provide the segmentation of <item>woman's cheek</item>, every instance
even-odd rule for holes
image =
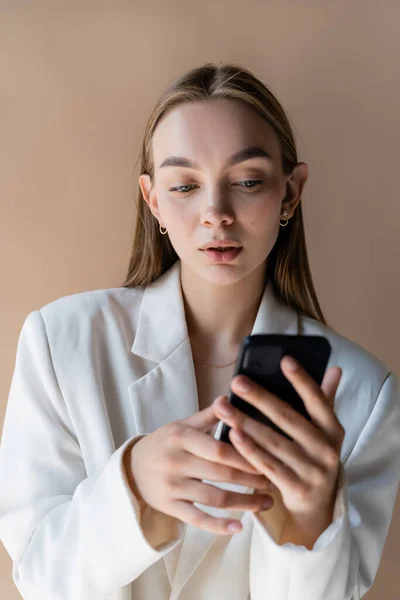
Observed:
[[[264,200],[264,201],[255,204],[246,210],[243,215],[243,222],[247,222],[252,228],[257,228],[261,231],[265,232],[266,229],[271,231],[275,229],[277,224],[279,224],[279,208],[278,210],[271,204]]]
[[[175,209],[170,209],[166,218],[166,224],[170,223],[169,229],[171,241],[176,249],[185,250],[190,243],[193,244],[194,238],[193,233],[196,228],[194,219],[189,210],[181,207]]]
[[[160,210],[167,227],[169,230],[173,231],[180,228],[185,221],[186,217],[186,211],[184,207],[180,206],[176,206],[173,202],[169,201],[170,202],[165,202]]]

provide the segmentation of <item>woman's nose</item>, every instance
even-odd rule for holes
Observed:
[[[201,214],[201,222],[203,225],[217,227],[223,224],[228,225],[232,224],[234,220],[234,214],[232,208],[226,198],[222,198],[222,196],[209,198]]]

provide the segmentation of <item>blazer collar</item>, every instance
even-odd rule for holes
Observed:
[[[164,361],[188,336],[184,305],[180,280],[181,262],[179,259],[170,269],[159,278],[144,289],[135,339],[131,349],[132,353],[157,363]],[[296,311],[282,302],[275,293],[271,279],[268,280],[251,333],[288,334],[297,334],[299,330],[298,316]]]
[[[159,278],[144,289],[135,339],[131,349],[132,353],[154,362],[160,363],[168,357],[188,336],[183,299],[180,281],[180,259],[170,269]]]

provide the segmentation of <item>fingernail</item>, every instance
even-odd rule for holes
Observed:
[[[297,370],[298,366],[298,365],[295,359],[288,355],[284,357],[284,365],[288,371],[293,371]]]
[[[231,532],[237,532],[241,531],[242,527],[241,523],[237,521],[231,521],[233,522],[229,522],[227,526],[227,530]]]
[[[218,412],[222,414],[222,415],[229,416],[233,415],[234,411],[233,407],[229,404],[225,403],[219,403],[217,407]]]
[[[247,380],[243,379],[237,379],[239,380],[235,380],[235,385],[238,390],[244,392],[248,392],[250,389],[250,385]]]
[[[265,499],[262,504],[262,509],[265,510],[271,507],[273,503],[273,499],[270,497],[269,497]]]

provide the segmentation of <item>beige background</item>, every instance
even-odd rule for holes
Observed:
[[[146,119],[156,97],[168,82],[187,69],[209,61],[236,61],[255,72],[271,87],[290,114],[297,135],[300,159],[309,163],[310,174],[303,199],[310,260],[321,305],[331,325],[384,360],[392,371],[400,372],[398,303],[399,293],[398,265],[400,261],[398,179],[400,81],[398,77],[400,2],[353,1],[235,1],[101,2],[26,2],[11,0],[0,3],[0,183],[1,339],[0,343],[1,379],[0,421],[3,421],[19,332],[27,313],[56,298],[84,290],[117,286],[123,280],[130,250],[138,172],[134,168]],[[398,600],[400,579],[396,550],[400,533],[400,521],[398,501],[377,579],[368,599]],[[1,599],[12,600],[20,598],[11,578],[11,559],[0,545]]]

